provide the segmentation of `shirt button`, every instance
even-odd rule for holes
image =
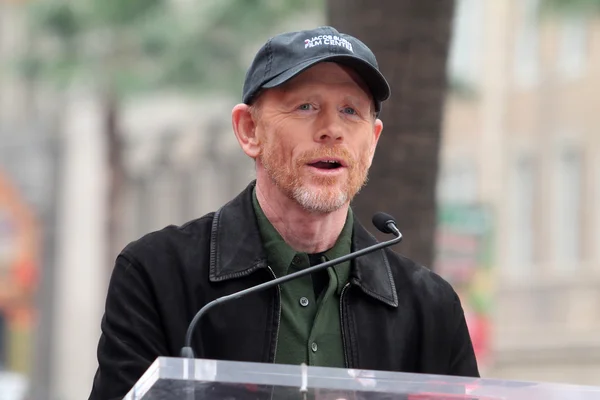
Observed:
[[[301,264],[302,261],[300,257],[299,256],[295,256],[293,259],[293,263],[297,265]]]
[[[309,300],[305,297],[301,297],[299,302],[302,307],[307,307],[309,304]]]
[[[315,343],[317,342],[313,342],[311,345],[311,348],[313,352],[317,352],[318,348],[317,344]]]

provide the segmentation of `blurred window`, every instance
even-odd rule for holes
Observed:
[[[484,34],[484,13],[485,1],[479,0],[458,0],[456,4],[456,10],[454,15],[453,32],[449,57],[449,75],[453,78],[471,84],[477,84],[480,78],[482,59],[482,53]]]
[[[539,4],[540,0],[519,0],[515,3],[518,4],[518,13],[514,63],[516,83],[520,86],[525,87],[530,87],[538,83],[539,79],[539,35],[538,12]]]
[[[438,201],[443,204],[472,204],[477,201],[478,189],[477,172],[472,162],[466,161],[464,159],[460,162],[446,165],[441,169],[438,184]]]
[[[570,16],[563,19],[561,23],[558,62],[558,67],[562,76],[568,79],[575,79],[581,77],[584,71],[587,58],[588,44],[588,34],[587,25],[583,17]]]
[[[556,223],[554,245],[557,269],[565,271],[575,268],[581,257],[581,225],[582,173],[582,162],[580,153],[573,149],[563,149],[559,155],[556,174],[555,197],[556,201],[555,218]]]
[[[510,185],[509,199],[510,203],[509,208],[510,212],[509,219],[509,261],[508,266],[511,275],[519,275],[529,273],[534,260],[534,235],[535,231],[534,220],[535,200],[537,177],[536,165],[532,156],[520,156],[512,167]]]

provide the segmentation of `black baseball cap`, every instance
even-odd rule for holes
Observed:
[[[286,82],[317,63],[326,61],[335,62],[350,67],[356,71],[370,89],[376,108],[376,113],[380,112],[382,102],[390,96],[390,86],[380,71],[375,55],[363,42],[349,35],[338,32],[335,28],[328,26],[322,26],[315,29],[283,33],[271,38],[260,48],[247,72],[244,84],[242,100],[244,104],[251,104],[260,90],[264,88],[274,88]]]

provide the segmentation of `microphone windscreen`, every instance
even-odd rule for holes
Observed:
[[[388,227],[388,223],[392,223],[396,225],[395,219],[390,215],[386,213],[382,212],[378,212],[373,216],[372,221],[373,225],[380,231],[384,233],[393,233],[393,231]]]

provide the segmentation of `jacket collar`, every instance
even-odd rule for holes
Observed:
[[[361,288],[363,292],[379,300],[392,307],[398,307],[398,297],[396,287],[387,255],[385,250],[378,250],[362,256],[355,259],[352,267],[351,282]],[[378,243],[376,239],[362,226],[355,215],[354,223],[353,242],[353,246],[352,251],[357,251]]]
[[[211,232],[210,249],[210,281],[215,282],[238,278],[249,275],[259,269],[267,268],[267,257],[262,244],[258,226],[252,204],[252,192],[255,182],[253,181],[242,193],[218,210],[214,215]],[[350,283],[359,287],[366,294],[392,307],[398,307],[398,297],[389,262],[385,251],[380,250],[355,259],[352,265]],[[355,216],[354,221],[353,244],[353,252],[377,243],[376,239],[360,224]]]

